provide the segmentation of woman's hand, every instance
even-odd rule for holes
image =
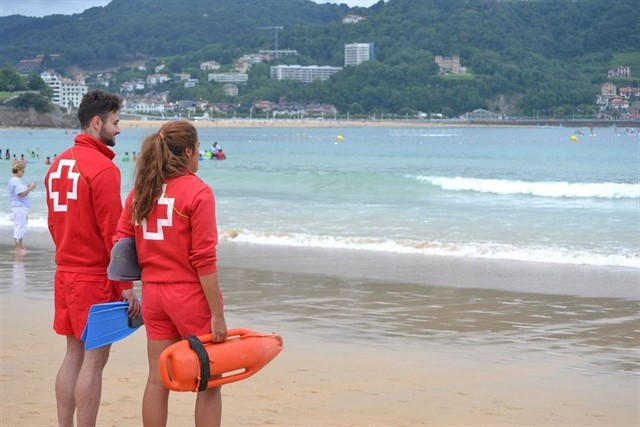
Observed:
[[[226,340],[228,331],[224,315],[216,316],[212,315],[211,326],[212,342],[217,343],[222,342]]]
[[[127,289],[122,291],[122,296],[123,300],[129,303],[128,312],[129,317],[132,318],[140,315],[141,311],[141,305],[139,300],[134,289]]]

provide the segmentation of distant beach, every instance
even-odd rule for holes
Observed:
[[[335,120],[331,119],[323,120],[308,119],[294,120],[279,119],[275,120],[245,119],[215,119],[211,120],[192,120],[191,123],[198,128],[260,128],[264,127],[275,128],[281,127],[286,128],[342,128],[375,127],[385,128],[396,127],[448,127],[469,126],[480,126],[461,122],[435,122],[411,120],[412,121],[392,120],[361,120]],[[166,120],[139,120],[121,119],[119,125],[123,128],[158,128],[168,121]],[[504,126],[509,126],[506,122]]]
[[[477,120],[455,119],[440,120],[422,119],[386,119],[382,117],[378,119],[311,118],[297,119],[222,118],[206,119],[179,118],[183,120],[190,120],[197,128],[258,128],[262,127],[303,128],[405,128],[409,127],[422,128],[439,127],[443,128],[460,127],[506,127],[529,126],[553,126],[573,128],[606,127],[616,126],[622,128],[633,128],[640,127],[640,120],[616,120],[560,118],[556,119],[527,119]],[[17,111],[0,111],[0,129],[43,129],[47,128],[78,129],[77,118],[71,115],[62,117],[50,114],[25,113]],[[169,120],[165,119],[145,118],[136,117],[126,113],[121,113],[120,124],[122,128],[152,128],[161,126]]]
[[[529,126],[555,126],[575,128],[619,126],[617,127],[640,127],[640,121],[569,120],[511,120],[489,121],[443,120],[373,120],[295,119],[212,119],[210,120],[191,120],[195,127],[202,128],[254,128],[267,127],[272,128],[276,127],[291,128],[360,128],[364,127],[379,128],[442,128],[465,127],[506,127]],[[153,128],[162,126],[168,120],[134,120],[125,118],[120,121],[121,128]]]

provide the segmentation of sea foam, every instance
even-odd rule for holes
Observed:
[[[348,237],[344,236],[316,235],[300,233],[251,231],[246,229],[221,229],[219,239],[223,241],[271,245],[333,249],[346,249],[397,253],[402,254],[416,254],[470,258],[498,259],[533,262],[624,267],[640,269],[640,253],[631,251],[621,252],[617,250],[593,252],[583,248],[572,248],[552,246],[527,245],[519,246],[506,243],[492,242],[446,242],[435,240],[390,239],[361,236]],[[37,217],[29,219],[28,228],[47,230],[47,218]],[[13,227],[9,214],[0,214],[0,227]]]
[[[580,183],[558,182],[534,182],[515,180],[489,179],[454,177],[428,176],[414,176],[418,181],[435,186],[447,191],[464,191],[499,194],[503,195],[512,194],[530,195],[542,197],[559,198],[595,198],[618,199],[628,198],[635,199],[640,198],[640,183]]]
[[[640,253],[594,253],[587,250],[562,247],[524,246],[520,247],[510,244],[491,242],[473,242],[461,243],[404,239],[384,239],[369,237],[345,237],[309,235],[298,233],[272,233],[233,229],[220,232],[220,240],[255,244],[336,249],[346,249],[443,256],[495,259],[563,264],[591,265],[624,267],[640,269]]]

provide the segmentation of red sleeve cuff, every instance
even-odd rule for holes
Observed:
[[[215,273],[217,272],[217,264],[213,263],[215,264],[211,264],[200,267],[196,269],[198,274],[198,276],[203,276]]]

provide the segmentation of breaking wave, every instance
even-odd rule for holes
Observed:
[[[514,180],[467,178],[460,177],[414,176],[417,180],[440,188],[449,191],[467,191],[505,195],[510,194],[519,194],[555,198],[575,198],[636,199],[640,198],[640,183],[581,183],[559,182],[533,182]]]
[[[586,265],[614,266],[640,269],[640,253],[633,253],[623,254],[618,251],[614,253],[593,253],[583,249],[573,249],[562,247],[527,246],[519,247],[509,244],[491,242],[481,243],[476,242],[462,243],[454,243],[435,241],[422,241],[406,239],[383,239],[367,237],[345,237],[323,236],[289,233],[282,233],[254,232],[247,230],[230,229],[220,233],[220,241],[252,243],[256,244],[335,249],[348,249],[460,257],[511,260],[520,261]]]

